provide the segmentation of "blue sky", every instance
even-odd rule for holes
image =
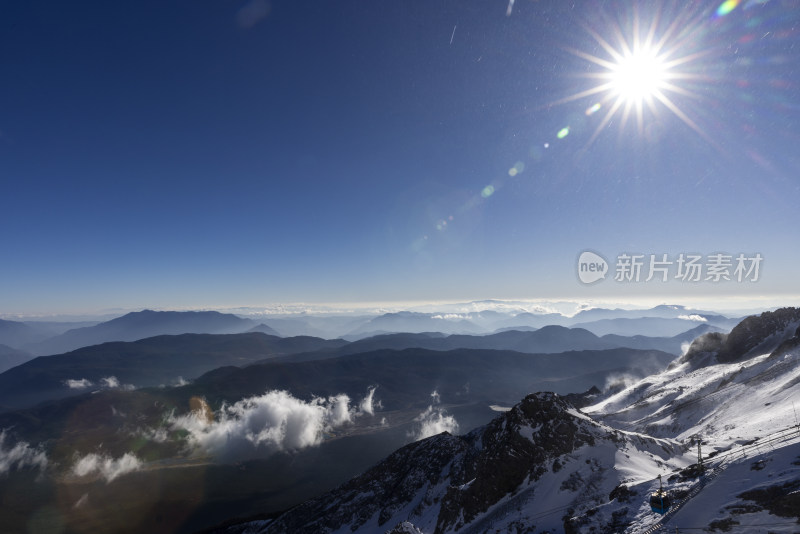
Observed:
[[[720,2],[642,3],[635,13],[630,2],[515,1],[512,9],[503,1],[339,1],[45,2],[5,3],[0,9],[0,175],[4,189],[0,202],[0,314],[61,312],[143,307],[166,308],[249,306],[278,302],[418,301],[496,298],[719,298],[800,294],[796,274],[800,258],[797,236],[800,178],[800,6],[788,1],[729,2],[730,12],[718,9]],[[612,266],[618,254],[761,253],[762,277],[755,283],[616,283],[611,278],[587,287],[576,279],[576,258],[586,248],[603,254]],[[600,127],[615,101],[608,91],[569,99],[600,84],[607,69],[586,56],[614,62],[597,37],[617,47],[616,33],[632,43],[635,18],[644,37],[653,20],[675,75],[663,93],[678,114],[658,99],[643,111],[641,126],[618,110]]]

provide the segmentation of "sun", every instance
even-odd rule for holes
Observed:
[[[611,66],[607,74],[610,85],[610,90],[627,104],[636,104],[644,100],[650,100],[667,87],[666,82],[669,75],[669,68],[661,58],[652,50],[636,50],[620,58],[617,63]]]
[[[697,62],[705,53],[687,49],[687,43],[695,42],[692,26],[684,19],[676,18],[666,27],[659,27],[664,18],[655,16],[648,27],[643,28],[638,13],[635,13],[632,24],[624,30],[617,24],[608,24],[610,40],[588,26],[584,28],[598,46],[593,48],[599,52],[591,53],[582,50],[567,48],[569,52],[593,64],[595,68],[578,76],[596,81],[595,85],[558,101],[562,103],[595,96],[591,106],[586,109],[587,116],[603,109],[602,118],[589,142],[590,144],[616,116],[623,129],[634,116],[640,135],[644,132],[646,117],[655,117],[664,112],[672,113],[693,130],[706,138],[702,131],[678,104],[680,97],[698,98],[690,88],[692,83],[702,79],[702,74],[697,68]]]

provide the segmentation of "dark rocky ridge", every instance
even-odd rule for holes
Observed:
[[[683,360],[701,363],[704,354],[716,353],[716,361],[720,363],[731,363],[743,360],[753,350],[773,335],[781,333],[794,323],[800,323],[800,309],[792,307],[778,309],[772,312],[765,312],[757,316],[750,316],[741,321],[729,334],[725,334],[713,332],[702,335],[693,341]],[[800,343],[800,326],[790,338],[783,341],[780,348],[785,349]]]

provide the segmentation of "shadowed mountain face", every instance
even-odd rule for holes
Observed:
[[[342,392],[356,398],[373,385],[379,386],[377,393],[386,410],[400,410],[426,404],[435,389],[447,403],[490,402],[512,404],[530,391],[551,390],[562,393],[584,391],[597,384],[601,385],[624,373],[643,377],[664,367],[676,357],[663,352],[619,348],[599,351],[577,351],[554,354],[525,354],[511,351],[466,349],[435,351],[425,349],[381,350],[327,359],[301,362],[266,362],[244,368],[223,368],[212,371],[194,381],[188,388],[204,394],[213,402],[234,401],[244,396],[261,394],[270,389],[285,388],[302,397],[333,395]]]
[[[36,358],[0,374],[0,405],[12,408],[19,408],[49,399],[61,398],[101,387],[116,387],[127,385],[138,387],[173,384],[182,379],[191,379],[218,367],[245,365],[266,358],[298,352],[337,348],[346,342],[339,340],[326,340],[308,337],[280,338],[259,333],[225,335],[187,334],[176,336],[160,336],[133,342],[115,342],[87,347],[65,354]],[[113,376],[117,382],[103,382]]]
[[[73,329],[46,340],[28,345],[27,349],[38,355],[58,354],[89,346],[112,341],[134,341],[160,335],[175,335],[189,333],[228,334],[245,332],[257,326],[254,321],[240,318],[234,315],[210,311],[198,312],[184,312],[144,310],[140,312],[133,312],[118,318],[89,327]]]
[[[381,348],[428,348],[436,350],[450,350],[459,348],[511,350],[533,353],[552,353],[573,350],[594,350],[618,347],[611,342],[606,343],[590,332],[582,329],[573,329],[552,325],[533,331],[509,331],[481,336],[470,335],[412,334],[395,334],[383,335],[356,341],[341,350],[352,353]]]

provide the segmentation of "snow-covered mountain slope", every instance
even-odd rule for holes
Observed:
[[[455,436],[445,433],[405,446],[368,471],[329,494],[296,507],[271,523],[253,523],[234,528],[228,532],[385,533],[406,521],[422,532],[485,532],[489,527],[506,532],[519,527],[521,532],[562,531],[565,517],[586,512],[603,503],[621,482],[650,480],[657,474],[688,463],[681,456],[680,448],[674,442],[615,430],[593,421],[554,393],[541,393],[527,396],[522,402],[487,425],[464,436]]]
[[[675,438],[682,441],[698,435],[713,448],[719,450],[775,432],[797,422],[795,410],[800,408],[800,309],[784,309],[743,320],[728,336],[712,333],[697,338],[686,353],[664,372],[645,378],[602,402],[583,409],[586,413],[616,427],[643,432],[655,436]]]
[[[687,528],[713,528],[742,532],[800,532],[800,428],[797,410],[800,406],[800,310],[791,308],[747,318],[727,335],[707,334],[696,339],[685,355],[663,372],[644,379],[602,402],[583,409],[586,413],[612,426],[675,439],[689,446],[700,440],[702,455],[718,475],[674,514],[669,524]],[[679,497],[702,483],[700,478],[673,476],[669,487]],[[644,509],[632,523],[631,532],[642,531],[652,520]]]
[[[697,339],[686,353],[665,371],[633,384],[613,396],[580,411],[555,394],[538,392],[488,424],[464,436],[442,434],[404,447],[379,464],[334,491],[292,509],[275,520],[241,524],[226,532],[419,533],[608,533],[627,532],[644,534],[675,527],[708,531],[800,533],[800,429],[794,411],[800,400],[800,309],[785,309],[746,319],[728,335],[708,334]],[[648,496],[658,488],[657,475],[661,474],[672,501],[671,510],[663,517],[651,512]],[[699,438],[704,467],[696,465]]]

